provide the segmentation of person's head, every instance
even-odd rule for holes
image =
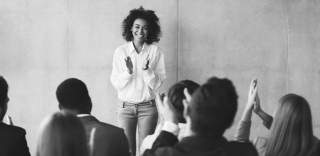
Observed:
[[[90,114],[92,108],[92,104],[91,99],[89,95],[88,90],[85,84],[85,83],[78,79],[74,78],[69,78],[61,83],[58,87],[56,91],[56,96],[59,103],[59,107],[61,110],[65,110],[70,111],[77,114]]]
[[[0,77],[0,121],[2,121],[5,114],[6,114],[7,108],[7,104],[9,100],[8,95],[8,88],[9,88],[7,83],[5,79],[1,76]]]
[[[188,80],[184,80],[176,83],[172,86],[169,88],[168,95],[168,100],[173,106],[177,112],[178,119],[179,123],[184,123],[186,122],[183,116],[183,112],[184,108],[183,103],[182,101],[186,98],[184,94],[184,90],[186,87],[191,95],[193,94],[193,93],[200,85],[192,81]]]
[[[88,150],[86,138],[85,130],[80,120],[74,115],[70,113],[66,112],[58,112],[51,115],[44,119],[39,128],[37,142],[36,156],[67,156],[65,155],[72,156],[88,156]]]
[[[155,43],[159,41],[162,34],[159,22],[159,19],[153,10],[146,10],[141,6],[140,8],[131,10],[128,16],[123,20],[122,25],[122,35],[125,40],[129,42],[130,41],[134,41],[141,42],[139,43],[145,42],[149,44]]]
[[[274,118],[273,122],[271,126],[270,133],[266,150],[266,155],[306,155],[312,144],[313,137],[312,120],[311,111],[308,102],[302,97],[298,95],[292,94],[287,94],[280,99],[277,107],[274,114]]]
[[[230,80],[226,79],[221,79],[213,77],[206,83],[201,86],[193,93],[192,98],[188,106],[187,111],[187,117],[189,117],[191,122],[191,130],[197,135],[213,137],[218,137],[222,136],[226,129],[232,125],[237,109],[237,102],[238,96],[237,96],[235,88]]]

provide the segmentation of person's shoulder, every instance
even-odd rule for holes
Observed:
[[[119,53],[127,51],[129,48],[129,46],[130,42],[128,42],[122,45],[117,48],[116,47],[115,53]]]
[[[25,135],[26,133],[25,129],[22,128],[17,126],[12,125],[8,125],[3,123],[1,125],[1,130],[6,131],[8,133],[17,135],[21,134],[19,135]]]
[[[257,137],[252,141],[254,142],[252,142],[255,147],[260,148],[265,147],[268,141],[268,139],[267,138],[258,136],[259,137]]]
[[[152,44],[148,44],[148,46],[149,50],[154,52],[161,53],[162,53],[162,50],[161,49],[157,44],[153,43]]]
[[[230,141],[228,144],[228,148],[227,150],[232,153],[233,153],[240,155],[253,156],[258,156],[257,150],[256,149],[251,142],[244,142]]]
[[[109,131],[119,132],[123,132],[123,129],[113,125],[107,123],[101,122],[98,123],[103,127],[103,128],[108,130]]]

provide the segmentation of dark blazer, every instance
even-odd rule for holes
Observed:
[[[10,125],[8,125],[2,122],[0,122],[0,156],[30,156],[29,150],[25,136],[26,135],[26,131],[22,128]]]
[[[143,156],[258,156],[257,152],[251,143],[229,142],[223,137],[213,138],[208,137],[192,136],[183,138],[179,143],[177,137],[170,133],[163,130],[153,144],[152,149],[146,150]]]
[[[123,130],[123,129],[120,128],[109,124],[98,121],[95,117],[91,116],[86,116],[84,117],[79,117],[80,121],[81,120],[85,127],[87,140],[89,141],[92,128],[94,127],[96,128],[94,140],[94,151],[93,149],[94,156],[130,156],[128,142]]]

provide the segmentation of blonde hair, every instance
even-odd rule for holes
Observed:
[[[84,128],[80,120],[75,116],[69,113],[63,112],[58,112],[44,119],[39,129],[37,143],[36,156],[88,156],[88,150],[86,142],[86,137]]]
[[[280,99],[278,107],[275,111],[275,115],[274,120],[271,127],[270,134],[266,148],[266,156],[305,156],[312,146],[313,137],[312,120],[311,112],[310,107],[307,101],[303,97],[293,94],[287,94]]]

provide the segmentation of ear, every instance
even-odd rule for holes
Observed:
[[[62,109],[61,104],[58,105],[60,112]]]

